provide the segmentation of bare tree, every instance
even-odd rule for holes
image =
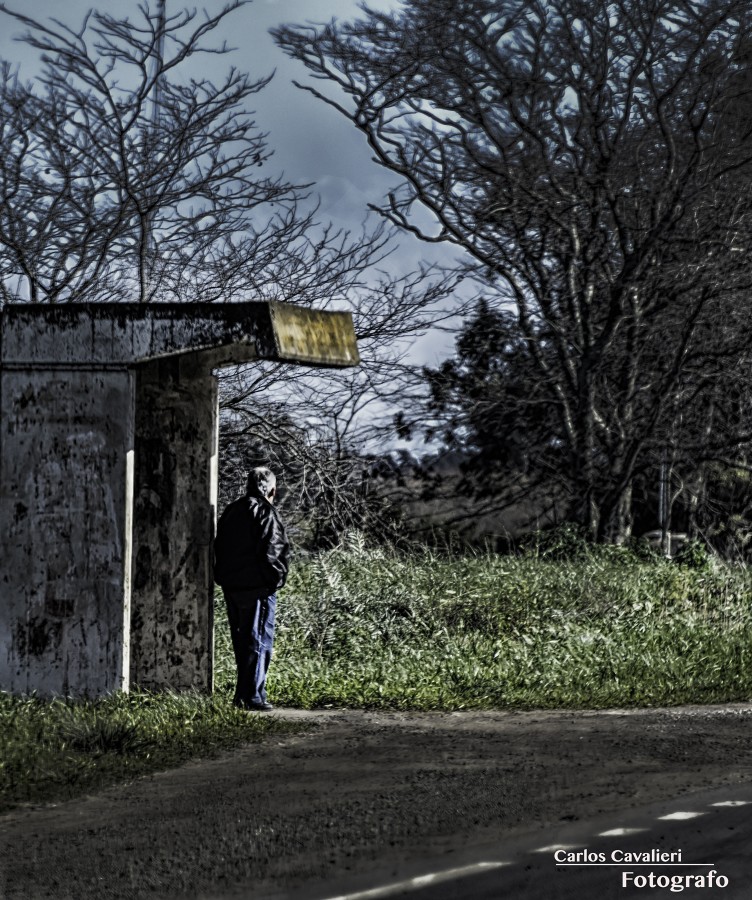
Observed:
[[[352,484],[363,465],[363,443],[387,423],[379,396],[395,391],[406,341],[430,327],[454,282],[422,270],[404,275],[392,263],[393,235],[383,224],[354,235],[321,222],[309,186],[291,184],[270,172],[272,152],[248,105],[271,78],[252,78],[232,67],[216,82],[204,76],[201,58],[226,56],[232,48],[212,39],[222,24],[250,0],[234,0],[205,13],[185,9],[167,15],[163,4],[139,3],[134,17],[94,11],[75,29],[55,19],[42,22],[0,3],[2,17],[27,28],[21,40],[41,55],[42,72],[28,84],[8,61],[0,69],[0,299],[38,302],[274,300],[353,310],[363,365],[357,373],[322,373],[276,366],[244,367],[223,372],[220,382],[223,416],[225,491],[232,490],[234,465],[245,469],[260,446],[288,468],[288,491],[296,506],[337,523],[339,530],[358,520]]]
[[[367,139],[377,162],[401,177],[401,187],[390,194],[379,212],[396,226],[427,241],[458,247],[492,307],[515,310],[516,333],[524,342],[536,383],[535,402],[546,404],[557,423],[549,438],[560,441],[565,461],[559,471],[561,488],[569,496],[570,514],[596,538],[621,541],[630,533],[633,483],[670,438],[671,429],[699,391],[720,390],[735,370],[728,363],[749,337],[743,307],[749,288],[750,200],[746,185],[752,163],[750,104],[750,9],[742,0],[414,0],[389,14],[365,8],[361,21],[279,28],[275,36],[282,47],[340,93],[302,86],[346,115]]]
[[[37,301],[100,299],[232,299],[244,275],[242,261],[270,242],[285,246],[297,221],[289,216],[302,191],[262,171],[270,156],[265,134],[257,127],[247,107],[252,97],[269,83],[269,78],[252,79],[232,67],[218,84],[199,75],[198,56],[228,54],[228,46],[208,43],[212,32],[247,0],[234,0],[201,20],[195,9],[164,17],[139,4],[137,21],[92,11],[77,31],[54,19],[45,24],[0,4],[0,13],[28,27],[23,41],[40,53],[43,69],[33,84],[27,84],[5,63],[0,98],[2,121],[0,244],[4,250],[4,290]],[[271,203],[281,211],[276,219]]]
[[[223,482],[229,495],[242,490],[243,474],[251,464],[266,463],[282,474],[284,512],[310,546],[319,547],[336,542],[343,533],[352,528],[395,539],[395,514],[383,497],[369,490],[373,457],[383,454],[394,437],[394,402],[414,381],[415,366],[406,360],[412,340],[447,315],[440,308],[456,286],[454,279],[432,278],[429,271],[402,275],[385,272],[382,259],[378,270],[349,265],[347,277],[340,280],[332,301],[339,307],[352,309],[361,359],[359,369],[321,373],[317,370],[268,364],[228,370],[221,381]]]

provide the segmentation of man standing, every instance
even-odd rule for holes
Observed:
[[[261,467],[252,469],[248,476],[246,494],[228,505],[219,520],[215,542],[215,580],[222,588],[226,603],[237,670],[237,682],[233,704],[244,709],[267,711],[274,708],[266,699],[266,678],[272,652],[276,603],[276,591],[284,585],[289,568],[290,547],[284,526],[273,506],[276,490],[276,477],[268,468]]]

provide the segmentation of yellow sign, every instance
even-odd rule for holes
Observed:
[[[355,366],[360,361],[351,312],[316,310],[284,303],[269,303],[275,340],[280,359],[297,361],[322,366]]]

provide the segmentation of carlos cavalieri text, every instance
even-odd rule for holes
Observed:
[[[653,847],[650,851],[632,852],[615,849],[609,853],[590,851],[586,849],[574,852],[560,849],[553,854],[557,863],[562,864],[604,863],[609,862],[621,864],[628,863],[634,864],[657,863],[667,864],[671,863],[676,864],[682,862],[682,850],[663,851]]]
[[[575,851],[557,849],[553,855],[557,866],[610,866],[622,868],[621,877],[623,887],[647,888],[668,888],[673,892],[679,892],[687,888],[727,887],[729,883],[728,877],[717,873],[710,863],[683,863],[681,850],[664,851],[656,848],[644,851],[625,851],[617,848],[608,853],[592,851],[586,849]],[[685,869],[681,874],[671,872],[672,867]],[[634,866],[638,871],[626,870],[626,866]],[[652,868],[663,871],[645,871]],[[686,873],[687,868],[693,869],[690,873]]]

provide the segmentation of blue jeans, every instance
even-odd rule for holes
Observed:
[[[237,683],[233,702],[236,706],[247,707],[267,702],[266,679],[272,655],[276,605],[276,594],[259,598],[254,597],[251,592],[239,591],[224,591],[237,670]]]

